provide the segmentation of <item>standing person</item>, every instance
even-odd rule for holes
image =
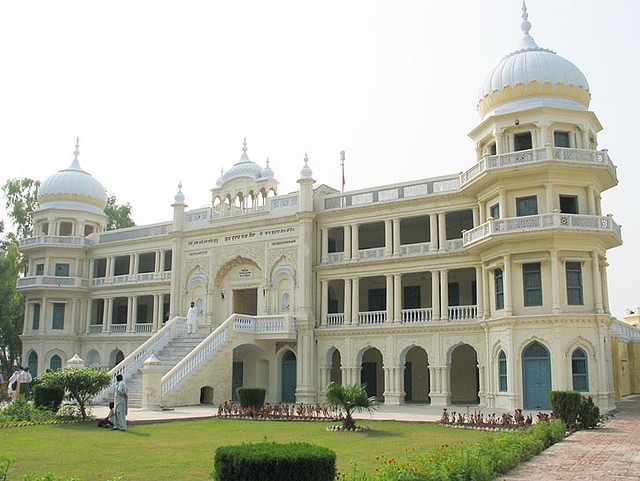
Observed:
[[[17,394],[21,396],[27,397],[27,398],[31,396],[31,387],[32,377],[29,371],[29,367],[22,367],[22,369],[19,373],[16,379],[18,386]]]
[[[121,374],[116,375],[116,383],[114,395],[114,425],[113,430],[119,430],[126,431],[126,416],[128,412],[128,394],[126,385]]]
[[[18,368],[11,376],[8,381],[7,386],[7,392],[11,400],[11,401],[15,401],[17,388],[17,378],[21,371],[21,368]]]
[[[186,320],[187,326],[187,334],[194,334],[196,329],[197,317],[197,313],[195,305],[195,302],[191,301],[190,307],[188,311]]]

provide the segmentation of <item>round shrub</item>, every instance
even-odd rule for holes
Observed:
[[[57,412],[63,400],[65,392],[63,387],[59,386],[46,386],[35,383],[33,390],[33,396],[35,407],[43,408],[53,412]]]

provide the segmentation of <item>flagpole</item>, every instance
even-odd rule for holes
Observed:
[[[344,163],[345,159],[345,152],[344,150],[340,152],[341,167],[342,179],[342,193],[344,193],[345,181]]]

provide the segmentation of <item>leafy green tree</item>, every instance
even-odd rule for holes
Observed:
[[[135,224],[131,216],[132,207],[128,202],[119,206],[115,195],[111,194],[108,198],[107,204],[104,210],[108,218],[107,230],[111,230],[134,226]]]
[[[333,382],[327,386],[326,393],[327,404],[332,407],[337,407],[344,413],[343,425],[343,429],[347,430],[351,430],[355,429],[356,425],[353,415],[356,412],[366,411],[370,412],[377,409],[377,401],[375,397],[368,397],[365,388],[365,384],[354,384],[350,386],[343,386],[340,384]]]
[[[0,363],[6,380],[15,366],[20,364],[21,342],[19,337],[22,332],[24,311],[24,297],[16,291],[16,281],[21,270],[20,256],[17,243],[15,240],[4,242],[0,245]]]
[[[33,227],[32,213],[37,207],[37,193],[40,186],[40,181],[25,177],[23,178],[9,179],[2,187],[5,199],[5,205],[9,215],[13,221],[16,236],[20,239],[32,237]]]
[[[52,371],[46,372],[39,376],[39,385],[49,388],[54,388],[58,386],[63,387],[66,393],[65,397],[69,400],[76,400],[80,409],[84,421],[87,417],[86,409],[90,404],[93,397],[97,395],[101,390],[109,386],[112,380],[108,373],[101,371],[88,368],[81,369],[69,368],[65,368]]]

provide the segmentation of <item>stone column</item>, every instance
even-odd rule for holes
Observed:
[[[404,399],[404,393],[401,388],[402,384],[402,380],[403,368],[397,367],[384,367],[383,370],[384,371],[385,385],[384,393],[385,405],[400,405]]]
[[[561,312],[560,299],[559,270],[559,266],[558,251],[554,249],[550,251],[551,275],[552,301],[552,313],[557,314]]]
[[[390,274],[385,275],[386,281],[386,318],[385,322],[393,322],[394,316],[394,285],[393,287],[394,275]]]
[[[135,332],[135,328],[137,313],[137,302],[138,296],[129,296],[127,299],[127,332],[131,333]]]
[[[439,251],[443,252],[447,250],[446,235],[446,213],[438,213],[438,229]]]
[[[395,218],[393,221],[393,251],[392,256],[396,257],[400,256],[401,252],[401,236],[400,219]]]
[[[329,301],[328,296],[329,288],[328,284],[329,284],[327,280],[320,281],[321,285],[321,289],[320,304],[321,305],[320,324],[322,326],[327,326],[328,303]]]
[[[352,324],[352,279],[348,278],[344,278],[344,304],[343,308],[344,314],[344,325]]]
[[[402,274],[394,274],[393,287],[394,285],[393,298],[394,296],[393,309],[393,322],[400,323],[402,322]]]
[[[355,262],[359,261],[359,240],[358,225],[354,223],[351,227],[352,236],[351,234],[351,260]]]
[[[350,260],[352,256],[351,254],[352,250],[352,244],[351,227],[347,225],[343,227],[344,239],[344,249],[343,260],[346,262]]]
[[[484,318],[484,292],[486,289],[484,282],[484,278],[482,266],[480,265],[475,267],[476,279],[476,303],[477,301],[476,310],[476,317],[480,319]]]
[[[439,247],[438,244],[438,214],[433,213],[429,215],[430,225],[430,240],[429,251],[432,253],[437,252]]]
[[[440,275],[438,270],[431,271],[432,291],[432,320],[440,320],[441,316],[440,303]]]
[[[386,219],[384,222],[385,239],[384,254],[385,257],[391,257],[393,253],[393,235],[392,220]]]
[[[512,280],[511,255],[504,255],[504,273],[503,284],[504,302],[504,306],[505,316],[512,316],[513,312],[513,306],[512,295],[513,289]]]
[[[440,271],[440,297],[441,307],[440,320],[449,320],[449,311],[448,288],[448,270],[444,269]]]
[[[109,298],[105,299],[104,303],[103,320],[102,333],[109,333],[110,327],[112,320],[113,298],[109,297]]]
[[[592,251],[592,272],[594,291],[594,305],[596,314],[600,314],[604,313],[603,303],[602,286],[602,281],[600,273],[599,259],[599,255],[597,251]]]
[[[161,386],[162,377],[164,372],[161,361],[153,354],[145,360],[141,369],[142,373],[142,410],[160,410],[162,401]]]
[[[321,231],[321,263],[327,263],[328,261],[328,250],[329,230],[326,228],[322,228]]]
[[[354,278],[352,281],[352,324],[357,325],[359,324],[359,278]]]

